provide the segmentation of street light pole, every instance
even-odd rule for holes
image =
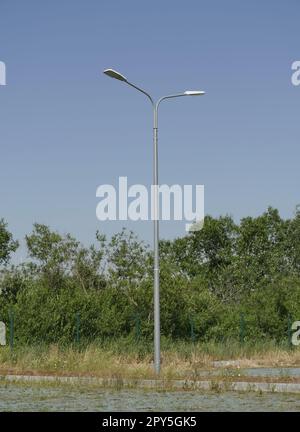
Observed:
[[[154,198],[153,202],[154,208],[154,246],[154,366],[157,376],[160,372],[160,301],[159,266],[159,211],[158,176],[158,107],[159,103],[154,104],[154,113],[153,136],[153,176]]]
[[[159,262],[159,194],[158,171],[158,109],[161,102],[166,99],[184,96],[197,96],[206,94],[202,91],[186,91],[182,93],[170,95],[162,97],[155,103],[153,99],[146,91],[131,83],[120,73],[112,69],[107,69],[102,72],[110,77],[124,82],[147,96],[151,103],[153,108],[153,184],[154,196],[152,197],[153,211],[152,215],[154,222],[154,368],[157,376],[160,372],[160,296]]]

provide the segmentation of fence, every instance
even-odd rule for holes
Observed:
[[[251,332],[251,325],[247,321],[247,314],[243,312],[239,314],[239,320],[236,327],[237,329],[237,339],[242,347],[248,339],[249,341],[249,332]],[[7,340],[11,351],[13,351],[15,344],[15,335],[18,331],[16,324],[17,324],[13,308],[10,308],[8,316],[8,322],[4,323],[6,327]],[[78,310],[75,314],[70,324],[73,329],[73,335],[74,333],[73,341],[75,346],[80,347],[82,340],[82,326],[80,313]],[[145,338],[143,334],[141,316],[137,311],[132,317],[132,324],[131,333],[133,334],[135,342],[138,343]],[[200,339],[198,335],[201,329],[197,328],[196,323],[197,314],[194,314],[189,317],[189,328],[187,329],[187,333],[184,339],[188,340],[194,344]],[[287,329],[286,336],[282,338],[286,340],[288,348],[292,349],[294,347],[292,339],[293,333],[293,320],[290,314],[287,321]],[[225,342],[226,338],[222,338],[221,341]]]

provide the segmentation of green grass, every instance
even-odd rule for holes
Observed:
[[[78,346],[41,345],[33,346],[20,346],[16,345],[12,351],[7,347],[0,347],[0,373],[4,374],[9,373],[47,374],[66,375],[89,375],[107,378],[154,378],[152,359],[152,343],[141,341],[136,341],[130,337],[113,340]],[[162,378],[171,379],[197,375],[198,370],[212,368],[212,361],[221,360],[240,360],[240,367],[271,366],[281,367],[285,366],[300,365],[300,349],[291,349],[285,344],[279,345],[272,341],[260,341],[255,343],[245,342],[242,346],[239,342],[227,340],[223,342],[191,343],[184,341],[173,341],[162,338],[161,348],[162,352]]]

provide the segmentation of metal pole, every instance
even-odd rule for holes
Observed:
[[[138,342],[140,339],[141,334],[140,317],[138,313],[139,312],[136,312],[135,317],[135,340]]]
[[[154,197],[154,266],[154,366],[156,374],[160,374],[160,303],[159,280],[159,211],[158,188],[158,103],[154,107],[154,116],[153,139],[154,152],[153,163],[153,175]]]
[[[76,314],[76,341],[77,345],[79,345],[80,339],[80,315],[78,311]]]
[[[10,309],[9,315],[10,323],[10,348],[12,352],[14,345],[14,314],[13,309]]]
[[[243,312],[241,312],[240,317],[240,344],[242,345],[244,343],[245,335],[245,317]]]
[[[190,322],[191,338],[192,342],[195,343],[195,334],[194,325],[194,321],[193,317],[190,318]]]
[[[292,339],[292,321],[290,313],[288,316],[288,345],[291,350],[293,348]]]
[[[134,88],[148,97],[153,107],[154,113],[153,141],[154,147],[153,175],[154,199],[154,279],[154,365],[156,373],[160,374],[160,304],[159,281],[159,217],[158,170],[158,123],[157,119],[158,115],[158,109],[160,102],[166,99],[174,98],[184,96],[193,96],[206,94],[202,91],[186,91],[182,93],[170,95],[162,97],[155,103],[151,96],[144,90],[132,83],[128,81],[126,77],[120,73],[112,69],[105,69],[103,72],[110,77],[121,81]]]

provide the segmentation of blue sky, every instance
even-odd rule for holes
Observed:
[[[95,215],[97,186],[106,183],[116,184],[119,176],[128,176],[128,182],[149,185],[152,179],[152,112],[148,101],[140,94],[122,83],[106,78],[101,71],[112,66],[157,97],[190,88],[203,89],[208,93],[203,98],[185,98],[165,102],[160,111],[160,182],[170,184],[205,184],[205,212],[212,215],[231,214],[237,220],[244,216],[261,214],[269,205],[279,208],[283,217],[291,217],[300,199],[299,191],[300,87],[291,86],[291,63],[300,59],[299,27],[300,5],[299,0],[279,1],[275,0],[253,1],[230,0],[190,1],[88,1],[70,0],[46,2],[31,0],[0,0],[0,59],[7,65],[7,87],[0,86],[0,216],[5,218],[16,238],[21,239],[32,229],[33,222],[45,223],[62,232],[70,232],[85,243],[92,242],[97,228],[109,235],[126,226],[135,230],[144,240],[152,242],[152,222],[98,222]],[[184,234],[184,223],[163,222],[160,236],[170,238]],[[16,256],[23,257],[24,252],[22,247]]]

